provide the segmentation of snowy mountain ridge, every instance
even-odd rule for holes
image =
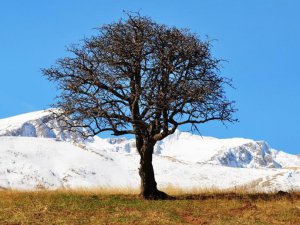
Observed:
[[[23,114],[3,119],[0,119],[0,136],[21,136],[28,137],[49,138],[53,138],[58,140],[63,141],[78,143],[84,142],[82,138],[76,133],[67,131],[68,130],[63,129],[63,122],[61,121],[55,120],[51,117],[51,113],[57,111],[54,109],[50,109],[48,110],[44,110],[28,113]],[[93,139],[89,140],[92,141]]]
[[[121,186],[132,187],[137,187],[139,183],[138,171],[139,159],[135,146],[135,141],[124,138],[110,138],[104,139],[97,137],[84,141],[76,134],[63,130],[60,122],[50,119],[50,111],[43,110],[4,119],[0,119],[0,188],[37,188],[41,186],[46,188],[69,187]],[[158,183],[164,186],[170,185],[187,188],[198,187],[209,187],[228,188],[236,186],[256,183],[256,187],[262,190],[279,190],[300,189],[300,157],[272,149],[266,142],[240,138],[221,139],[210,137],[204,137],[177,130],[174,134],[157,143],[155,147],[154,166]],[[175,181],[178,176],[183,177],[183,183]],[[227,180],[221,179],[224,175],[229,178]]]

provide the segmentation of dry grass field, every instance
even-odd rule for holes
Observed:
[[[116,190],[98,189],[100,190],[52,191],[24,192],[14,191],[0,191],[0,225],[55,224],[91,224],[161,224],[165,225],[170,224],[226,224],[231,225],[236,224],[240,225],[245,224],[291,224],[295,225],[300,224],[300,193],[286,194],[261,194],[236,192],[200,191],[188,194],[182,192],[175,189],[167,190],[174,195],[176,199],[170,200],[144,200],[140,199],[135,190]]]

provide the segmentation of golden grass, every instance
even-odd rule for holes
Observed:
[[[0,225],[8,225],[47,224],[89,224],[162,224],[166,225],[171,224],[262,224],[299,224],[300,218],[300,193],[282,194],[245,193],[242,189],[235,189],[228,191],[195,189],[186,191],[175,187],[166,187],[164,190],[171,194],[176,196],[174,200],[157,201],[141,200],[137,194],[139,190],[133,190],[129,188],[113,189],[107,188],[87,189],[44,191],[18,191],[12,190],[0,191]]]

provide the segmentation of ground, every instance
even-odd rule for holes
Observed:
[[[32,192],[0,191],[0,224],[7,225],[50,224],[129,224],[199,224],[240,224],[291,224],[295,225],[300,223],[300,195],[283,193],[279,194],[252,194],[230,193],[204,193],[192,195],[177,195],[174,200],[157,201],[151,200],[142,200],[137,194],[110,194],[90,191],[46,191]]]

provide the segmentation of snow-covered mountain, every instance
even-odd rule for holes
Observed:
[[[58,110],[52,109],[48,110],[43,110],[35,112],[28,113],[4,119],[0,119],[0,136],[19,136],[28,137],[49,138],[53,138],[57,140],[78,143],[85,142],[77,133],[66,131],[68,130],[63,129],[64,125],[62,121],[54,120],[50,114]]]
[[[21,189],[44,188],[64,188],[109,186],[110,187],[130,187],[137,188],[139,184],[138,170],[139,162],[139,157],[136,151],[134,140],[128,140],[124,138],[117,138],[103,139],[98,136],[84,141],[76,134],[63,130],[61,123],[50,119],[50,111],[38,111],[4,119],[0,119],[0,188],[16,188]],[[154,165],[157,181],[160,187],[172,185],[181,188],[231,188],[239,186],[244,186],[262,191],[289,190],[300,189],[300,157],[272,149],[266,142],[240,138],[220,139],[209,137],[203,137],[178,130],[172,135],[157,143],[155,147]]]

